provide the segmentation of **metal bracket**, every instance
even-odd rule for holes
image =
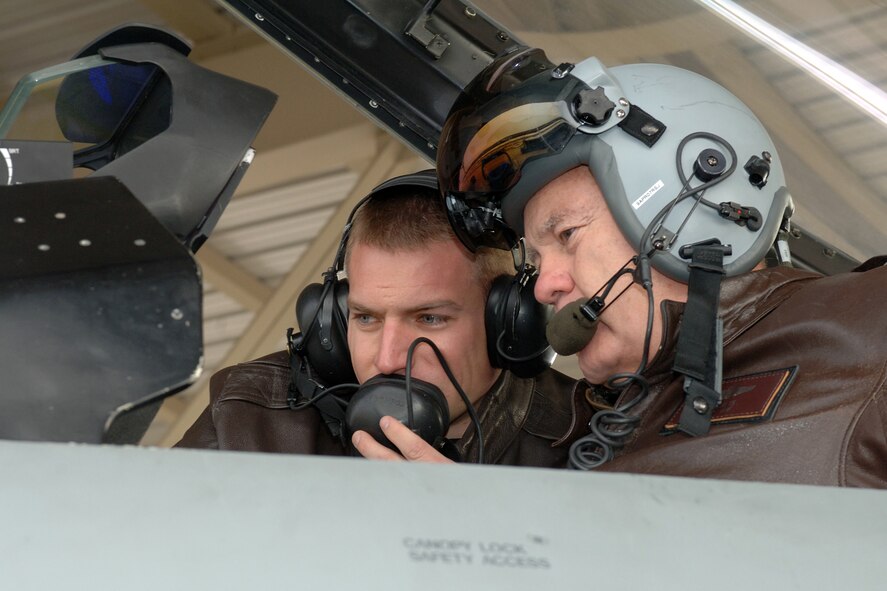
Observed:
[[[430,17],[429,11],[427,13],[428,5],[426,7],[420,15],[409,24],[405,32],[406,35],[414,39],[428,51],[435,59],[439,59],[451,44],[444,37],[428,28]]]

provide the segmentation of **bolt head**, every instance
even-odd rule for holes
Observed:
[[[705,399],[701,397],[697,397],[692,401],[693,408],[696,412],[700,414],[704,414],[708,411],[709,407],[708,403]]]
[[[651,123],[646,123],[641,127],[641,131],[645,136],[651,137],[660,132],[660,128],[656,125]]]

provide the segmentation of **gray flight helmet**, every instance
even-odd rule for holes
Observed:
[[[793,208],[776,148],[761,122],[739,99],[718,84],[694,72],[659,64],[634,64],[606,68],[594,57],[575,64],[550,65],[539,50],[529,49],[498,59],[471,83],[456,102],[443,129],[437,172],[453,223],[461,239],[491,246],[485,239],[507,237],[524,234],[523,209],[535,193],[558,176],[582,164],[590,168],[623,235],[639,253],[652,252],[651,265],[670,277],[687,283],[689,260],[680,256],[680,246],[716,239],[733,249],[723,263],[727,276],[749,271],[764,258]]]

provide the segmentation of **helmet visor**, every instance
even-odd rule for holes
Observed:
[[[477,128],[461,150],[461,161],[444,164],[454,168],[447,191],[453,194],[478,193],[503,195],[520,180],[523,166],[534,159],[562,151],[566,144],[575,132],[575,126],[569,122],[570,114],[565,102],[547,102],[520,105],[494,116],[488,121],[478,121],[472,122]],[[464,118],[459,123],[468,123]]]
[[[524,166],[535,159],[561,152],[576,132],[579,122],[572,114],[570,98],[578,82],[571,77],[553,78],[548,71],[553,67],[540,50],[526,50],[512,57],[494,62],[471,83],[456,102],[442,132],[437,161],[439,182],[448,203],[462,202],[469,209],[482,208],[484,219],[491,220],[491,212],[501,222],[501,204],[511,189],[520,181]],[[455,228],[462,239],[466,233],[476,234],[480,242],[475,245],[507,247],[503,244],[489,244],[482,235],[499,236],[502,232],[481,232],[480,225],[467,229]]]

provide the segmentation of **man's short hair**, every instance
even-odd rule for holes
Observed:
[[[435,243],[454,242],[474,264],[477,278],[488,292],[495,277],[505,274],[510,275],[514,273],[514,263],[510,253],[500,249],[480,248],[473,254],[460,243],[448,220],[443,200],[438,192],[430,188],[413,185],[401,185],[388,188],[376,194],[355,213],[349,238],[346,246],[345,265],[346,270],[350,259],[351,249],[354,244],[361,243],[390,251],[409,251],[433,247]]]

